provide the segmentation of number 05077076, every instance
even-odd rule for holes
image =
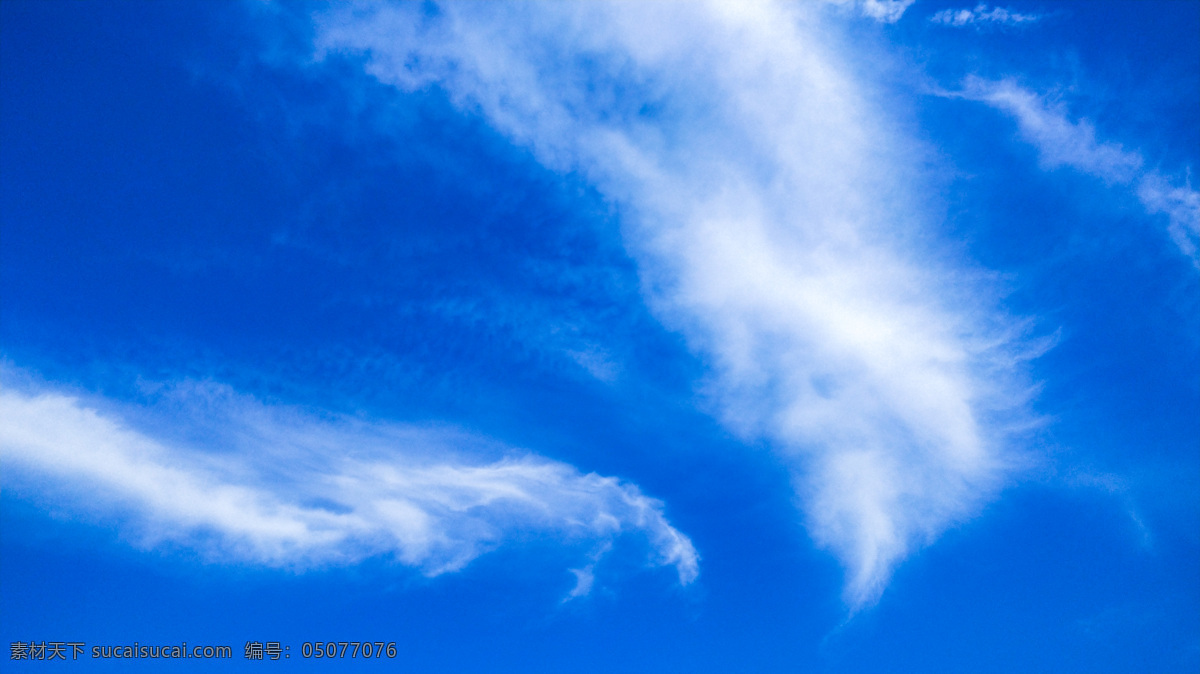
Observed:
[[[336,642],[330,641],[328,642],[302,642],[302,657],[307,658],[373,658],[395,658],[397,654],[396,642],[352,642],[342,641]]]

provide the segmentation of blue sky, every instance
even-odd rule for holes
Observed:
[[[791,5],[78,3],[9,0],[0,5],[0,488],[0,633],[5,641],[232,645],[235,667],[329,668],[299,656],[303,641],[396,641],[397,660],[354,663],[424,671],[935,671],[1195,671],[1200,665],[1200,320],[1200,2],[966,4],[869,0]],[[246,641],[280,641],[293,657],[277,666],[242,660]],[[142,669],[196,668],[197,662],[145,661]]]

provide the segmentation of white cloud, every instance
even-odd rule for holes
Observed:
[[[913,187],[915,151],[887,130],[888,122],[861,86],[840,66],[833,27],[822,23],[819,6],[738,3],[687,4],[575,4],[449,4],[424,14],[417,6],[338,7],[315,16],[318,59],[341,53],[361,58],[368,73],[402,91],[441,86],[466,114],[478,114],[553,170],[578,172],[621,208],[626,243],[638,261],[647,301],[665,324],[682,332],[711,368],[706,398],[727,425],[749,438],[767,437],[792,469],[808,526],[816,542],[835,553],[847,567],[846,601],[857,608],[877,599],[896,563],[954,523],[970,516],[997,490],[1015,461],[1004,424],[1024,418],[1023,356],[1011,344],[1020,329],[996,310],[979,273],[954,268],[925,244],[923,196]]]
[[[1154,172],[1149,172],[1141,177],[1137,185],[1137,195],[1149,213],[1166,215],[1168,219],[1168,232],[1172,239],[1183,253],[1191,258],[1196,266],[1200,269],[1200,192],[1191,187],[1190,181],[1182,185],[1172,185],[1162,176]]]
[[[1038,148],[1043,167],[1050,169],[1068,166],[1098,177],[1110,183],[1129,183],[1140,171],[1144,162],[1138,154],[1125,150],[1120,144],[1097,142],[1095,128],[1086,120],[1070,121],[1063,105],[1052,105],[1034,93],[1009,80],[993,82],[970,76],[965,82],[963,95],[968,98],[984,102],[1011,115],[1017,120],[1019,133],[1022,139]]]
[[[862,0],[859,6],[863,15],[884,23],[896,23],[916,0]]]
[[[828,7],[834,7],[845,15],[854,15],[864,17],[885,24],[894,24],[901,19],[909,7],[914,4],[916,0],[821,0],[807,4],[812,5],[823,4]]]
[[[295,569],[352,563],[374,556],[389,557],[430,575],[453,571],[516,536],[541,535],[568,546],[605,550],[618,536],[642,537],[650,544],[653,564],[675,566],[681,583],[690,583],[698,574],[698,557],[689,539],[667,523],[660,502],[642,495],[635,486],[524,453],[503,452],[476,437],[448,430],[381,424],[264,405],[222,387],[185,385],[170,390],[160,408],[103,413],[78,398],[52,391],[25,394],[11,389],[0,392],[0,450],[9,478],[16,472],[51,482],[72,495],[76,512],[126,521],[148,547],[164,541],[194,546],[211,556]],[[158,430],[136,430],[125,417],[136,417]]]
[[[1039,21],[1043,17],[1035,14],[1024,14],[1000,7],[995,7],[988,11],[987,4],[980,3],[972,9],[947,9],[939,11],[930,17],[930,21],[947,26],[957,27],[972,26],[978,28],[997,25],[1014,26],[1029,24]]]
[[[591,564],[578,569],[569,569],[576,577],[576,584],[570,591],[563,601],[566,601],[590,594],[594,581],[594,570]]]
[[[1068,167],[1098,178],[1110,185],[1128,186],[1149,214],[1167,216],[1167,232],[1183,254],[1200,269],[1200,194],[1186,181],[1179,185],[1155,170],[1145,168],[1145,162],[1141,154],[1116,143],[1098,141],[1094,127],[1085,118],[1072,122],[1064,105],[1050,103],[1044,98],[1010,80],[989,81],[969,76],[960,95],[969,99],[983,102],[1010,115],[1017,121],[1019,137],[1037,148],[1044,169]]]

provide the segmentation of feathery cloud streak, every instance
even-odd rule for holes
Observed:
[[[724,422],[747,438],[768,437],[792,470],[809,529],[818,544],[833,551],[847,567],[846,601],[855,608],[877,599],[898,560],[970,514],[1002,483],[1013,461],[1001,423],[1023,415],[1022,357],[1011,345],[1016,332],[994,306],[978,274],[951,268],[921,243],[924,212],[920,196],[904,181],[916,154],[886,129],[887,122],[840,62],[820,7],[732,3],[694,5],[613,3],[577,5],[450,4],[429,12],[407,4],[334,9],[315,15],[317,60],[339,53],[362,59],[367,73],[403,92],[440,86],[466,114],[477,114],[552,170],[581,174],[621,209],[623,234],[641,269],[646,300],[666,325],[681,332],[712,368],[706,396]]]
[[[368,423],[268,406],[218,386],[182,385],[169,392],[164,409],[150,410],[176,430],[156,433],[134,429],[122,415],[97,411],[76,397],[45,390],[30,395],[9,389],[0,393],[0,452],[7,470],[47,478],[81,496],[75,508],[104,516],[118,515],[133,523],[147,546],[166,541],[194,546],[210,556],[294,569],[355,563],[372,556],[389,556],[430,576],[457,570],[517,534],[545,535],[562,544],[605,552],[620,535],[642,536],[650,545],[654,564],[675,566],[681,583],[690,583],[698,575],[698,557],[689,539],[666,522],[659,502],[642,495],[635,486],[533,456],[509,452],[488,462],[478,457],[482,448],[495,455],[497,448],[469,435],[445,430]],[[132,409],[133,416],[146,417],[146,410]]]
[[[1200,194],[1186,181],[1181,186],[1153,169],[1147,169],[1140,153],[1124,149],[1119,143],[1097,141],[1095,128],[1085,119],[1071,121],[1064,106],[1051,104],[1042,97],[1010,80],[990,81],[972,76],[965,81],[961,96],[982,102],[1013,117],[1017,121],[1019,137],[1037,148],[1043,169],[1068,167],[1103,180],[1106,184],[1130,187],[1148,214],[1166,216],[1168,234],[1181,252],[1200,269]]]
[[[1033,14],[1024,14],[1000,7],[994,7],[989,11],[986,4],[980,3],[972,9],[945,9],[934,14],[930,19],[933,23],[954,27],[973,26],[978,29],[984,26],[993,25],[1015,26],[1033,23],[1038,21],[1043,17]]]

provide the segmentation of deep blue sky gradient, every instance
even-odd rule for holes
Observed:
[[[60,508],[55,487],[7,475],[0,513],[0,640],[232,644],[237,668],[329,669],[294,657],[302,640],[373,639],[399,643],[398,671],[573,671],[1184,672],[1200,667],[1200,315],[1196,270],[1127,193],[1067,169],[1045,171],[1002,113],[967,101],[918,95],[907,113],[944,160],[945,235],[961,240],[964,253],[1004,277],[1008,306],[1058,343],[1032,365],[1042,388],[1034,407],[1048,420],[1026,448],[1041,461],[1017,486],[900,566],[879,604],[846,620],[838,563],[807,540],[787,474],[765,447],[734,439],[695,398],[705,366],[642,304],[637,267],[620,240],[619,213],[577,175],[558,176],[435,90],[399,96],[340,59],[302,71],[263,56],[304,50],[303,6],[288,13],[300,28],[262,27],[261,16],[236,3],[6,2],[0,6],[0,352],[9,364],[59,386],[133,404],[146,403],[145,381],[214,380],[264,400],[386,420],[453,424],[603,475],[620,475],[663,502],[672,524],[692,538],[701,555],[701,581],[685,589],[626,550],[600,571],[593,595],[564,604],[573,561],[551,541],[535,539],[482,556],[460,572],[429,578],[384,560],[300,574],[204,559],[184,547],[141,550],[115,522]],[[861,27],[939,84],[1018,72],[1032,88],[1075,87],[1072,104],[1109,138],[1173,172],[1200,162],[1200,2],[1039,4],[1046,24],[1022,29],[952,30],[926,20],[940,5],[917,3],[896,25]],[[560,354],[577,342],[597,343],[620,357],[622,377],[606,385]],[[279,665],[241,662],[241,645],[252,639],[291,643],[293,659]],[[197,671],[197,663],[142,662],[138,670]],[[1086,484],[1083,473],[1119,476],[1113,489]],[[90,662],[65,666],[117,670],[117,664]],[[9,672],[48,666],[5,662]]]

